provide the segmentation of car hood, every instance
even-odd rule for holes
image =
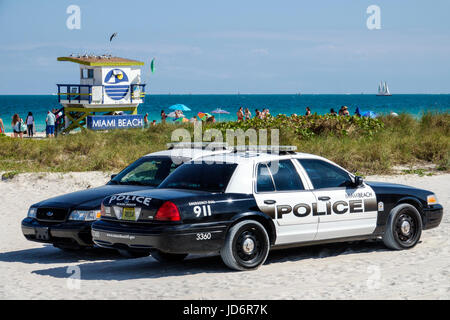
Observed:
[[[399,184],[383,182],[367,181],[366,182],[369,186],[373,188],[376,193],[408,194],[413,195],[418,195],[422,196],[423,195],[430,194],[433,192],[426,190],[417,188],[410,186]]]
[[[99,208],[103,199],[108,196],[119,193],[130,192],[152,189],[153,188],[148,186],[126,185],[106,185],[104,186],[79,191],[66,194],[48,199],[35,204],[34,207],[45,207],[68,208],[86,209],[86,210]]]

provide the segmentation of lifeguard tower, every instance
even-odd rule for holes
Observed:
[[[87,117],[93,115],[111,115],[116,114],[120,111],[134,115],[136,115],[139,104],[143,102],[145,97],[145,84],[141,84],[141,71],[140,67],[144,65],[144,62],[105,55],[96,56],[94,55],[77,55],[79,56],[58,57],[57,61],[69,61],[79,64],[80,68],[80,84],[57,84],[58,90],[58,102],[63,106],[64,124],[58,127],[59,132],[68,132],[74,129],[79,128],[84,129],[87,122]]]

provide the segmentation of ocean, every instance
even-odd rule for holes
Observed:
[[[256,109],[269,108],[271,115],[282,114],[290,115],[294,113],[299,115],[303,115],[307,106],[311,107],[312,113],[325,114],[333,107],[336,111],[343,105],[347,105],[352,115],[357,107],[364,111],[372,110],[376,113],[409,113],[416,117],[427,111],[440,112],[450,112],[450,95],[446,94],[437,95],[425,94],[401,94],[384,97],[367,94],[345,95],[325,95],[321,94],[313,95],[308,94],[302,95],[243,95],[151,95],[146,96],[144,103],[139,106],[139,114],[149,113],[149,121],[155,120],[160,121],[160,111],[164,110],[169,113],[169,106],[176,104],[185,104],[193,111],[183,113],[189,118],[194,116],[199,112],[210,112],[219,107],[230,112],[230,114],[216,115],[216,119],[222,121],[236,120],[236,113],[239,107],[249,108],[253,116]],[[11,132],[11,121],[13,114],[18,113],[24,120],[30,110],[35,117],[37,131],[43,131],[45,127],[45,118],[48,110],[60,107],[57,100],[57,96],[51,95],[0,95],[0,116],[3,120],[7,132]]]

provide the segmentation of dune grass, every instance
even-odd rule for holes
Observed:
[[[265,120],[253,120],[241,123],[233,122],[210,124],[202,129],[215,128],[225,133],[227,129],[279,129],[281,144],[296,145],[299,151],[321,155],[334,161],[351,171],[363,174],[390,174],[394,165],[408,166],[426,164],[434,164],[437,170],[450,172],[450,113],[427,113],[417,120],[406,113],[396,117],[386,115],[376,119],[362,119],[354,117],[333,117],[327,116],[299,117],[275,117]],[[59,137],[55,139],[32,140],[28,139],[14,139],[4,136],[0,138],[0,171],[31,172],[51,171],[58,172],[81,171],[100,171],[117,172],[133,161],[146,154],[165,149],[165,143],[170,142],[173,130],[181,127],[193,132],[193,125],[160,124],[148,129],[117,130],[106,132],[98,132],[88,131]]]

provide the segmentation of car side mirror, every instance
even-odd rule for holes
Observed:
[[[363,181],[364,181],[362,177],[360,176],[355,176],[354,181],[355,186],[358,187],[362,186],[363,185]]]
[[[112,174],[111,176],[111,180],[112,180],[118,175],[116,174]]]

